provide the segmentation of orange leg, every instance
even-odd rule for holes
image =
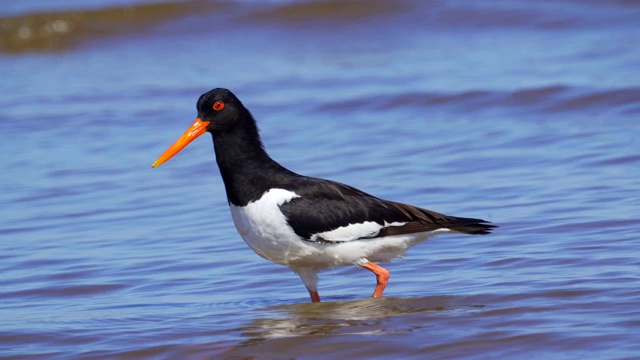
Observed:
[[[376,298],[380,298],[388,282],[389,276],[389,271],[383,267],[369,261],[364,264],[360,266],[369,270],[375,274],[377,280],[377,284],[372,297]]]
[[[304,283],[309,293],[312,302],[320,302],[320,297],[317,290],[317,284],[318,280],[317,273],[317,269],[308,267],[290,267],[294,272],[299,275],[301,279]]]
[[[314,302],[321,302],[319,294],[317,291],[313,291],[308,289],[309,293],[311,297],[311,301]]]

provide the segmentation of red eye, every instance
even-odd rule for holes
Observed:
[[[223,109],[225,105],[224,102],[220,101],[216,101],[213,105],[212,108],[217,111],[219,111]]]

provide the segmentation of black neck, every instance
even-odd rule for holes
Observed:
[[[218,133],[213,135],[214,148],[217,162],[225,187],[229,203],[238,206],[245,206],[250,202],[258,199],[271,188],[276,186],[286,178],[295,174],[280,165],[267,154],[260,139],[257,127],[240,127],[231,132]]]

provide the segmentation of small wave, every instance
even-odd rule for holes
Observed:
[[[505,109],[525,109],[529,112],[552,113],[592,110],[608,114],[612,113],[631,114],[640,113],[640,88],[603,89],[588,89],[564,86],[551,86],[546,87],[505,91],[476,90],[453,93],[423,92],[404,93],[395,95],[381,94],[370,95],[365,98],[355,98],[333,103],[329,107],[325,104],[318,106],[317,111],[328,111],[361,110],[367,108],[386,110],[394,108],[409,107],[432,108],[443,107],[458,108],[463,111],[501,108]]]
[[[26,298],[30,297],[41,298],[51,298],[66,297],[83,296],[101,294],[121,290],[127,288],[127,286],[122,284],[80,284],[76,285],[50,286],[42,288],[36,288],[12,291],[2,294],[2,298],[6,299],[17,298]]]
[[[35,12],[18,15],[0,17],[0,51],[7,52],[48,51],[63,51],[95,38],[111,36],[122,36],[141,31],[163,23],[193,15],[201,16],[222,15],[228,19],[234,18],[234,25],[254,26],[256,21],[278,25],[289,22],[316,20],[348,21],[350,23],[358,19],[365,19],[374,16],[386,16],[403,8],[398,4],[388,1],[365,1],[357,0],[341,1],[337,0],[279,4],[255,4],[244,6],[237,2],[228,1],[191,0],[193,1],[172,1],[108,7],[100,9],[83,9]],[[233,7],[239,12],[226,11]]]
[[[123,6],[117,6],[100,9],[89,9],[34,13],[0,18],[0,52],[48,51],[63,50],[93,38],[125,34],[145,29],[169,20],[190,14],[211,11],[223,7],[225,3],[195,1],[191,2],[176,2],[151,3]]]
[[[172,0],[130,5],[114,5],[100,9],[48,10],[17,15],[0,15],[0,51],[12,52],[65,50],[99,37],[120,35],[125,36],[170,21],[190,16],[199,17],[194,23],[225,23],[237,28],[263,26],[267,28],[289,26],[297,30],[319,24],[325,33],[327,23],[354,28],[357,24],[375,19],[374,27],[382,31],[427,29],[441,31],[508,29],[564,30],[570,28],[578,29],[591,28],[596,25],[609,28],[619,26],[633,26],[637,16],[621,3],[605,5],[594,3],[583,6],[553,6],[546,3],[527,3],[528,6],[487,4],[483,2],[429,2],[414,0],[403,1],[377,0],[325,0],[270,2],[245,2],[237,0]],[[186,22],[176,27],[183,31],[202,32],[202,27],[193,28]]]
[[[330,0],[328,1],[315,1],[296,3],[290,3],[256,11],[249,15],[248,18],[254,20],[265,20],[277,22],[301,22],[322,20],[343,21],[350,21],[378,16],[387,16],[390,14],[402,12],[406,7],[406,3],[380,0],[371,1],[367,0]]]
[[[456,29],[471,29],[522,28],[551,30],[592,27],[596,23],[605,26],[614,26],[635,21],[635,17],[627,11],[629,7],[621,0],[617,3],[604,5],[597,2],[586,4],[582,2],[573,4],[572,0],[560,1],[560,5],[543,2],[522,4],[517,2],[500,4],[493,2],[454,2],[367,0],[317,0],[313,1],[290,2],[271,4],[264,8],[252,9],[247,8],[249,20],[267,21],[276,25],[283,25],[303,23],[307,25],[313,22],[341,22],[349,26],[355,21],[368,19],[375,17],[395,27],[403,27],[408,24],[449,31]]]

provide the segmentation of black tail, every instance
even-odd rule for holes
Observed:
[[[467,218],[451,217],[447,219],[450,223],[442,225],[456,232],[467,234],[478,235],[483,235],[490,234],[494,229],[498,227],[490,222],[481,219]]]

